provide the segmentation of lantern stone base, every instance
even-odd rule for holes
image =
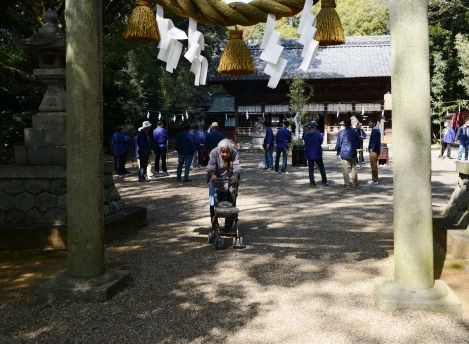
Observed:
[[[39,293],[49,299],[69,299],[91,301],[105,301],[111,298],[117,292],[124,288],[131,277],[129,271],[123,270],[118,270],[106,269],[103,274],[87,278],[75,277],[71,276],[66,273],[62,273],[54,279],[46,282],[39,286]]]
[[[446,284],[446,283],[440,280],[436,280],[432,288],[416,291],[403,288],[391,278],[380,278],[375,280],[375,299],[378,309],[382,311],[412,311],[419,310],[444,313],[456,315],[460,315],[462,311],[461,303],[457,297]]]
[[[44,250],[63,250],[67,249],[67,224],[42,224],[20,223],[13,224],[5,223],[0,225],[0,249],[17,250],[35,249]],[[106,243],[116,239],[124,238],[146,224],[147,220],[147,209],[142,207],[127,207],[104,218],[104,240]]]
[[[459,174],[457,183],[444,211],[438,214],[434,214],[433,219],[433,232],[435,240],[443,247],[448,255],[456,259],[469,259],[469,162],[463,161],[456,161],[456,170]]]

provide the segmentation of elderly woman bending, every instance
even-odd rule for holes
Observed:
[[[235,184],[239,180],[241,169],[239,161],[239,153],[233,147],[231,143],[228,139],[223,139],[218,143],[217,147],[212,150],[209,155],[209,161],[207,166],[207,170],[209,181],[213,182],[218,178],[231,178],[231,183]]]
[[[212,228],[216,225],[214,206],[215,206],[215,192],[219,202],[224,201],[231,203],[235,206],[236,204],[237,188],[237,183],[240,177],[241,167],[239,161],[239,153],[233,147],[231,143],[227,138],[219,142],[216,148],[211,151],[209,157],[209,161],[207,167],[207,176],[210,183],[209,194],[210,213],[212,222]],[[219,190],[219,183],[215,186],[217,178],[229,178],[229,183],[224,182],[222,185],[227,186],[226,190]],[[232,225],[232,219],[226,219],[226,225]]]

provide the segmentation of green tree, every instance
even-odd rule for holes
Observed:
[[[442,60],[446,62],[445,92],[441,101],[447,102],[466,98],[466,92],[463,86],[459,82],[463,76],[459,67],[460,63],[456,49],[456,36],[458,33],[469,34],[469,28],[467,24],[469,17],[469,1],[465,0],[455,0],[450,2],[443,0],[429,0],[430,48],[431,55],[440,51]],[[432,60],[431,67],[431,74],[433,75],[436,63]]]
[[[300,14],[292,17],[283,17],[276,21],[275,26],[275,30],[279,32],[281,36],[281,39],[290,38],[298,38],[299,36],[297,32],[297,28],[299,23]],[[258,24],[251,26],[247,28],[248,34],[245,35],[245,39],[262,39],[264,33],[265,27],[265,23],[258,23]]]
[[[336,0],[337,5],[336,9],[339,15],[346,36],[384,35],[388,35],[390,31],[389,16],[389,4],[387,0],[357,0],[353,1],[345,0]],[[320,9],[319,5],[314,7],[314,11],[317,13]]]
[[[455,47],[457,50],[457,54],[459,62],[459,69],[462,75],[462,77],[458,82],[459,85],[463,86],[466,92],[466,95],[469,95],[469,41],[466,36],[462,35],[463,34],[457,33],[455,41]]]
[[[296,144],[299,144],[301,139],[300,131],[305,121],[305,106],[308,102],[312,95],[313,90],[299,75],[295,75],[292,80],[289,87],[289,91],[287,95],[290,100],[289,103],[289,112],[293,117],[289,119],[291,123],[295,123],[296,139]]]
[[[447,68],[447,63],[442,58],[442,52],[437,52],[432,55],[433,59],[434,68],[430,83],[431,91],[431,102],[433,110],[432,119],[432,124],[438,125],[439,129],[439,134],[437,138],[435,131],[433,134],[433,141],[436,142],[441,136],[442,126],[442,122],[445,120],[447,108],[444,107],[443,98],[445,93],[446,87],[445,73]]]
[[[104,145],[107,145],[116,124],[130,123],[134,128],[139,127],[148,109],[163,110],[168,99],[172,105],[167,110],[172,110],[180,107],[179,111],[188,110],[195,107],[201,94],[205,94],[211,87],[195,87],[193,83],[194,77],[189,71],[190,66],[182,56],[178,69],[172,74],[165,71],[163,62],[156,59],[158,53],[156,44],[146,44],[124,40],[123,35],[127,20],[135,5],[133,1],[125,0],[103,0],[103,75]],[[0,5],[2,16],[0,23],[0,86],[0,103],[2,107],[0,114],[0,161],[5,163],[12,154],[13,144],[22,141],[24,128],[30,126],[32,115],[36,113],[46,87],[39,83],[32,73],[37,64],[36,58],[17,49],[13,43],[13,39],[22,39],[32,36],[43,24],[42,15],[45,10],[50,8],[57,12],[63,31],[65,0],[1,0]],[[203,55],[210,60],[215,53],[217,44],[225,37],[224,28],[213,25],[199,25],[199,30],[204,34],[206,46]],[[182,30],[187,30],[188,20],[166,11],[165,17],[172,19],[175,25]],[[165,97],[161,89],[163,77],[169,91]]]

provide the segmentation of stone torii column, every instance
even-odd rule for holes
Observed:
[[[68,251],[68,270],[54,280],[44,283],[41,287],[42,292],[58,296],[83,299],[106,300],[117,290],[122,287],[129,271],[117,271],[105,268],[104,260],[103,163],[102,133],[103,125],[102,56],[102,0],[66,0],[66,44],[67,126],[67,221]]]
[[[390,0],[392,78],[394,193],[394,256],[395,269],[394,278],[377,280],[375,293],[377,305],[382,310],[424,310],[460,313],[461,304],[455,295],[443,281],[434,281],[431,185],[431,155],[429,47],[428,20],[428,0]]]

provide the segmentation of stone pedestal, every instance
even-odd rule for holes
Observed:
[[[65,166],[8,166],[2,165],[0,169],[0,249],[67,249],[67,183]],[[113,178],[114,166],[114,161],[105,161],[103,165],[104,214],[105,234],[105,241],[111,240],[117,235],[135,230],[145,224],[147,217],[146,208],[136,207],[128,207],[122,199],[115,186]]]
[[[25,139],[24,145],[20,146],[15,146],[15,165],[21,165],[44,166],[66,166],[66,112],[46,112],[33,115],[33,127],[24,129]]]
[[[451,257],[457,259],[469,259],[469,163],[464,161],[456,161],[456,170],[459,174],[458,181],[444,212],[433,216],[434,232],[435,238]]]
[[[379,310],[384,311],[422,310],[427,311],[446,313],[458,315],[461,314],[461,303],[457,297],[442,280],[436,280],[432,288],[417,290],[410,290],[401,286],[391,278],[380,278],[375,281],[375,300]]]
[[[256,148],[261,149],[263,148],[263,144],[265,135],[264,134],[260,135],[254,133],[252,137],[252,148]]]
[[[125,287],[131,277],[129,271],[123,270],[118,270],[106,269],[103,273],[95,277],[85,278],[74,277],[64,273],[58,275],[55,279],[47,281],[39,286],[39,293],[50,299],[78,299],[88,301],[105,301],[112,297],[117,292]]]

